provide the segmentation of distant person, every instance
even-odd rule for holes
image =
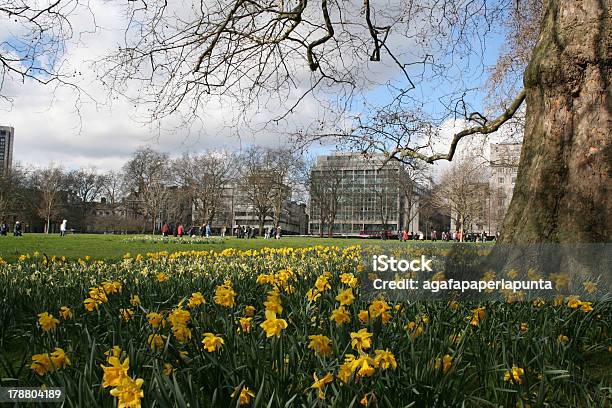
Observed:
[[[408,241],[408,231],[406,230],[405,229],[402,233],[401,240],[404,242]]]
[[[433,230],[431,236],[431,240],[434,242],[438,241],[437,240],[437,231],[435,230]]]
[[[182,237],[184,235],[184,231],[183,227],[181,223],[180,222],[177,228],[177,233],[178,237]]]
[[[0,225],[0,235],[3,236],[7,236],[8,232],[8,226],[6,222],[7,221],[2,221],[2,222]]]
[[[210,237],[212,235],[211,228],[210,224],[208,223],[207,222],[205,229],[206,227],[206,237]]]
[[[281,227],[279,224],[276,228],[276,239],[281,239],[282,235],[281,231]]]
[[[221,229],[221,237],[224,238],[226,234],[227,229],[226,225],[223,225]]]
[[[14,236],[22,236],[22,226],[20,222],[21,221],[16,221],[14,226],[13,233]]]
[[[66,235],[67,224],[67,220],[64,219],[60,225],[60,236],[62,236],[62,237]]]
[[[166,221],[163,221],[163,223],[161,229],[162,236],[167,237],[169,233],[169,227]]]

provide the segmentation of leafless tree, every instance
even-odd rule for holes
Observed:
[[[111,207],[114,212],[119,204],[120,204],[125,194],[125,190],[124,186],[125,176],[119,171],[111,170],[101,175],[101,186],[100,195],[105,198],[107,204]]]
[[[38,197],[36,203],[36,207],[38,214],[45,222],[44,232],[48,234],[50,231],[50,224],[52,219],[58,215],[63,203],[61,199],[62,195],[62,191],[65,185],[65,173],[61,167],[51,164],[50,166],[40,169],[34,171],[32,175],[32,185],[36,190]]]
[[[252,210],[258,218],[260,235],[262,235],[266,219],[270,217],[276,226],[279,222],[283,203],[291,197],[291,193],[287,178],[292,155],[287,150],[253,146],[245,151],[241,156],[241,171],[237,194],[243,194]]]
[[[140,148],[133,154],[131,159],[125,164],[123,170],[125,183],[136,196],[140,204],[143,217],[151,223],[151,231],[155,233],[159,215],[170,195],[169,183],[171,182],[171,176],[169,158],[167,154],[158,152],[148,147],[144,148]],[[147,225],[143,224],[143,232]]]
[[[434,188],[433,193],[434,198],[440,205],[450,209],[450,216],[454,220],[463,242],[465,229],[469,226],[471,222],[483,215],[484,206],[489,195],[488,188],[484,171],[483,166],[472,158],[467,157],[455,163],[449,168],[444,171]]]
[[[282,120],[310,95],[339,111],[334,124],[327,118],[296,135],[307,142],[330,136],[386,152],[389,159],[434,161],[452,160],[461,140],[474,135],[495,133],[518,113],[526,100],[524,153],[502,240],[558,240],[607,241],[611,222],[598,214],[610,212],[609,187],[609,104],[610,55],[607,51],[610,37],[610,1],[545,0],[499,1],[448,0],[440,2],[387,2],[367,0],[362,4],[324,0],[313,3],[301,0],[252,2],[222,0],[214,3],[193,1],[181,9],[161,0],[145,0],[141,2],[129,2],[126,41],[115,56],[104,60],[101,76],[111,88],[120,92],[135,81],[142,91],[133,98],[138,102],[151,103],[154,119],[181,111],[193,119],[213,96],[236,99],[244,109],[271,105],[288,107],[276,118]],[[515,84],[499,103],[473,107],[466,76],[475,71],[455,62],[482,56],[481,45],[487,43],[487,34],[506,24],[510,46],[503,54],[493,76],[493,84]],[[454,133],[441,153],[431,140],[446,119],[462,119],[466,127]],[[390,91],[382,106],[369,106],[358,116],[352,115],[354,103],[368,100],[367,91],[384,86]],[[427,110],[427,86],[430,82],[449,89],[437,108]],[[574,210],[555,212],[557,208],[577,209],[589,222],[573,223]],[[390,127],[407,127],[399,141]],[[588,157],[593,166],[582,166],[583,157]],[[572,140],[559,146],[559,140]]]
[[[223,203],[223,193],[237,177],[239,159],[235,154],[227,152],[219,152],[211,151],[195,155],[186,155],[174,161],[173,166],[178,183],[186,192],[194,207],[194,211],[200,222],[211,224]]]
[[[343,180],[342,170],[333,162],[329,162],[318,166],[314,163],[311,167],[308,183],[311,211],[311,217],[318,218],[319,230],[319,235],[323,236],[326,230],[329,237],[333,237],[336,218],[342,205],[350,205],[352,197],[352,192],[350,184],[348,180]]]
[[[81,33],[73,31],[72,17],[80,12],[91,12],[88,0],[43,0],[39,1],[19,0],[0,0],[0,23],[6,30],[7,35],[0,43],[0,99],[12,101],[10,93],[5,92],[7,83],[14,81],[23,82],[30,80],[46,85],[57,86],[65,85],[77,90],[79,94],[88,95],[86,91],[80,88],[75,79],[82,74],[78,70],[70,69],[69,71],[62,66],[63,59],[69,44]]]
[[[23,181],[26,177],[25,171],[21,167],[13,166],[10,171],[0,172],[0,222],[6,221],[6,217],[13,213],[15,213],[21,197],[21,191],[23,187]]]

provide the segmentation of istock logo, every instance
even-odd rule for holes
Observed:
[[[408,271],[419,272],[417,271],[426,272],[432,272],[431,263],[433,259],[428,259],[423,255],[418,259],[409,260],[403,259],[396,259],[392,256],[382,255],[373,255],[373,271],[378,272],[404,272]]]

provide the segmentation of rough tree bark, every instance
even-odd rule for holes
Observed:
[[[500,241],[506,243],[557,242],[610,242],[611,224],[612,128],[612,97],[609,85],[612,62],[612,35],[610,27],[611,0],[549,0],[543,22],[540,37],[524,76],[527,109],[524,139],[514,194],[506,216]]]

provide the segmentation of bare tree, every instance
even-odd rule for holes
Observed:
[[[201,223],[211,224],[223,203],[223,193],[236,178],[238,169],[238,160],[236,155],[231,153],[210,151],[197,155],[186,155],[176,160],[173,164],[174,171],[179,185],[184,188],[189,200],[193,203],[195,213]]]
[[[69,171],[66,175],[66,187],[71,197],[71,206],[75,208],[77,220],[73,220],[84,230],[92,208],[92,203],[99,198],[103,185],[103,179],[95,168],[85,168]]]
[[[525,100],[525,144],[515,191],[501,240],[606,241],[609,237],[611,218],[599,216],[610,213],[609,187],[610,107],[609,81],[610,73],[610,2],[566,0],[487,1],[451,0],[441,2],[378,2],[367,0],[361,6],[348,2],[267,1],[255,3],[243,1],[193,2],[189,9],[180,10],[161,0],[128,3],[129,22],[124,43],[116,55],[104,61],[102,78],[117,91],[133,81],[142,85],[135,101],[154,104],[150,109],[156,119],[182,110],[193,119],[213,95],[235,98],[245,110],[250,106],[261,107],[275,101],[288,108],[277,119],[286,118],[309,95],[339,109],[340,118],[354,107],[352,103],[376,86],[386,86],[390,93],[385,106],[375,106],[356,118],[331,126],[327,119],[315,133],[310,127],[297,135],[307,142],[330,136],[388,153],[389,160],[418,158],[430,164],[438,160],[452,160],[460,140],[474,135],[495,133],[519,112]],[[503,53],[497,68],[498,77],[524,72],[513,93],[488,107],[471,105],[464,74],[454,61],[479,55],[477,44],[486,44],[488,33],[510,21],[509,36],[515,45],[511,53]],[[432,138],[446,119],[464,119],[465,127],[453,134],[445,151],[433,148]],[[423,107],[431,101],[424,96],[423,88],[432,81],[450,89],[434,115],[424,113]],[[387,124],[408,129],[399,139]],[[586,221],[578,223],[570,221],[579,213]]]
[[[100,192],[101,196],[105,198],[107,204],[112,208],[113,212],[117,209],[117,207],[121,202],[125,194],[124,184],[125,178],[121,172],[112,170],[101,175],[101,187]]]
[[[266,219],[270,217],[276,226],[279,222],[283,203],[291,197],[291,193],[287,177],[290,167],[291,155],[286,150],[259,147],[255,146],[245,151],[241,157],[242,169],[238,186],[238,194],[244,194],[247,202],[257,217],[259,224],[259,232],[262,236]],[[282,155],[287,153],[288,157]]]
[[[125,164],[123,170],[125,183],[136,196],[140,204],[143,217],[151,223],[151,231],[155,233],[159,216],[170,194],[169,185],[171,178],[170,166],[168,155],[147,147],[145,148],[140,148],[133,154],[131,159]],[[143,233],[147,225],[143,224]]]
[[[75,80],[81,73],[77,70],[72,69],[68,72],[62,65],[62,57],[66,53],[69,43],[81,33],[73,31],[72,16],[84,11],[91,12],[88,0],[46,0],[40,1],[18,0],[0,0],[0,24],[9,34],[0,44],[0,98],[11,101],[11,95],[5,92],[5,87],[8,81],[24,82],[28,79],[42,84],[56,86],[65,85],[77,90],[80,94],[82,90]]]
[[[21,191],[23,187],[23,181],[26,177],[25,171],[19,167],[15,166],[9,170],[11,171],[0,172],[0,221],[5,221],[7,216],[18,211],[16,208],[21,197]]]
[[[34,171],[32,175],[32,185],[36,190],[38,197],[36,204],[37,213],[45,221],[44,232],[48,234],[50,231],[50,224],[52,219],[58,215],[62,206],[62,191],[65,184],[65,174],[62,168],[52,164],[50,166]]]
[[[438,203],[446,208],[450,209],[450,215],[460,233],[462,242],[464,238],[464,232],[473,221],[478,218],[483,216],[484,206],[489,195],[488,188],[488,184],[484,175],[483,166],[472,158],[467,158],[454,164],[443,172],[438,183],[434,186],[433,195]]]
[[[315,165],[310,169],[309,188],[311,211],[311,216],[319,221],[319,235],[323,236],[327,227],[327,235],[333,238],[334,231],[334,227],[340,206],[349,204],[352,197],[352,192],[347,182],[343,181],[342,173],[341,169],[332,162],[319,166]]]

